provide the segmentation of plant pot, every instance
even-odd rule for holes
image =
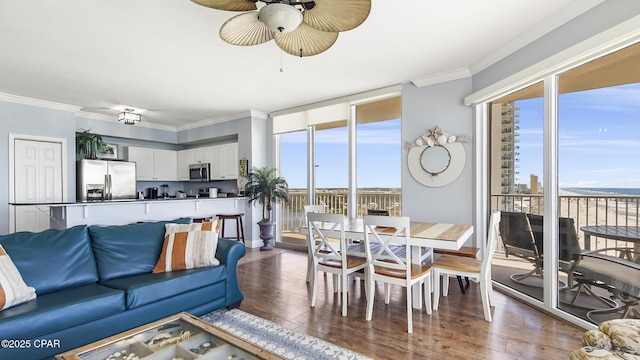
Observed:
[[[260,233],[259,237],[263,240],[264,245],[259,249],[262,251],[269,251],[273,249],[271,242],[274,237],[274,229],[275,223],[270,221],[268,222],[258,222],[260,229]]]

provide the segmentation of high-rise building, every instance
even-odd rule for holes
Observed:
[[[518,138],[519,134],[519,114],[516,112],[519,110],[514,101],[509,101],[505,102],[492,104],[491,129],[492,152],[491,155],[491,188],[493,194],[513,194],[518,192],[519,174],[518,170],[519,152]]]

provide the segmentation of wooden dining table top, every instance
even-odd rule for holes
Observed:
[[[412,222],[410,224],[410,236],[413,247],[414,246],[453,250],[457,250],[469,239],[473,232],[473,226],[464,224],[435,223],[425,222]],[[347,238],[357,240],[364,240],[364,226],[363,219],[345,219],[344,227]],[[377,228],[375,231],[381,234],[388,233],[393,233],[396,229],[382,228]],[[306,234],[308,230],[306,227],[302,227],[301,232]],[[328,225],[326,230],[330,230]]]

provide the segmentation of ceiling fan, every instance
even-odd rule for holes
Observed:
[[[371,0],[303,0],[299,1],[285,0],[191,0],[195,3],[212,9],[246,12],[231,18],[224,23],[220,30],[220,36],[225,42],[235,45],[247,46],[260,44],[274,39],[277,45],[284,51],[292,55],[301,57],[319,54],[331,47],[337,39],[339,32],[351,30],[363,23],[369,15],[371,6]]]

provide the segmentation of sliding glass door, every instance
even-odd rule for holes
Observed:
[[[490,210],[502,210],[500,243],[493,265],[493,279],[506,290],[565,316],[597,324],[609,319],[640,315],[640,159],[635,155],[640,147],[640,61],[640,44],[635,44],[570,69],[548,75],[541,81],[488,102],[490,185]]]

